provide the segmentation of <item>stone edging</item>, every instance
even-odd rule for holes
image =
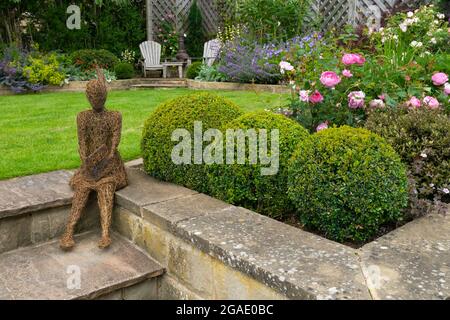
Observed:
[[[162,230],[171,237],[180,239],[221,263],[250,277],[290,299],[444,299],[450,296],[450,216],[432,215],[414,221],[356,250],[279,222],[242,208],[227,204],[210,197],[185,188],[153,179],[138,169],[129,170],[130,186],[116,193],[116,207],[131,213],[136,223],[130,232],[135,232],[134,237],[142,237],[142,224],[147,223]],[[2,217],[22,215],[31,211],[70,202],[71,194],[66,188],[71,175],[69,171],[59,171],[51,173],[9,180],[0,182],[0,226]],[[24,190],[23,198],[12,198]],[[177,254],[171,251],[165,254]],[[168,258],[163,256],[159,260]]]
[[[290,93],[290,89],[288,87],[281,85],[247,84],[243,83],[217,82],[207,82],[185,79],[184,81],[187,88],[198,90],[219,90],[242,91],[268,92],[271,93]],[[174,87],[170,83],[180,81],[177,79],[159,79],[141,78],[143,79],[135,78],[137,79],[121,80],[116,80],[109,83],[108,86],[110,90],[127,90],[132,88],[132,86],[144,86],[161,83],[162,84],[157,85],[158,88],[164,87],[164,83],[167,83],[167,87]],[[55,86],[50,86],[44,89],[43,92],[84,92],[87,81],[73,81],[68,84],[61,87]],[[0,85],[0,96],[5,95],[12,95],[12,92],[6,87]]]

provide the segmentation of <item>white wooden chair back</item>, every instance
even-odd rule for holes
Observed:
[[[140,50],[142,55],[144,59],[144,62],[145,68],[149,68],[157,66],[161,66],[161,46],[159,43],[152,41],[146,41],[140,44]]]
[[[204,48],[203,59],[205,64],[209,66],[212,66],[219,54],[221,48],[221,44],[220,40],[216,39],[214,39],[209,41],[204,44]]]

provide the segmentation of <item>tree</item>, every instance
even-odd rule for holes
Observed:
[[[188,28],[186,40],[186,47],[188,54],[192,57],[202,57],[203,53],[203,47],[205,40],[205,36],[203,28],[203,21],[202,14],[197,4],[196,0],[194,1],[191,6],[188,17]]]

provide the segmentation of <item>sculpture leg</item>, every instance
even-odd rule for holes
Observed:
[[[88,199],[91,190],[84,188],[76,190],[73,197],[71,213],[67,224],[65,232],[60,240],[60,247],[64,250],[70,250],[75,244],[74,239],[73,241],[74,230],[77,223],[81,217],[84,208]]]
[[[98,245],[102,249],[110,246],[111,242],[110,233],[110,229],[112,217],[112,213],[114,201],[114,197],[115,187],[114,183],[107,183],[102,185],[98,189],[98,203],[100,210],[101,223],[102,233],[102,237]]]

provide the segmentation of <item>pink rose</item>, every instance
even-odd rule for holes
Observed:
[[[319,132],[323,130],[328,129],[328,123],[326,122],[319,124],[316,129],[317,132]]]
[[[444,94],[449,95],[450,95],[450,83],[446,82],[448,83],[445,83],[444,90]]]
[[[309,97],[309,101],[314,104],[321,103],[324,99],[324,98],[318,90],[317,90]]]
[[[424,105],[431,109],[435,109],[439,108],[440,105],[438,100],[435,98],[430,96],[426,96],[423,100]]]
[[[353,76],[353,75],[350,70],[346,69],[342,71],[343,76],[347,77],[348,78],[354,77]]]
[[[377,97],[383,101],[385,101],[385,97],[386,99],[385,94],[382,94]]]
[[[362,55],[358,54],[344,54],[344,56],[342,58],[342,63],[345,65],[351,65],[355,64],[362,65],[364,64],[366,60],[365,59]]]
[[[433,84],[437,86],[440,86],[446,83],[449,79],[447,74],[441,72],[434,74],[432,77]]]
[[[334,72],[330,71],[327,71],[322,73],[320,80],[323,85],[329,88],[334,88],[335,86],[341,82],[341,78]]]
[[[348,94],[348,103],[350,108],[354,109],[361,108],[364,106],[365,102],[365,96],[364,92],[360,91],[355,91]]]
[[[301,90],[299,94],[299,96],[300,100],[304,102],[308,102],[309,101],[309,97],[310,91],[308,90]]]
[[[385,108],[385,104],[383,100],[379,99],[375,99],[371,101],[370,100],[369,106],[374,109],[381,108]]]
[[[421,107],[421,103],[420,99],[416,98],[418,97],[412,96],[414,97],[411,97],[409,101],[408,100],[407,104],[409,107],[417,108]]]

